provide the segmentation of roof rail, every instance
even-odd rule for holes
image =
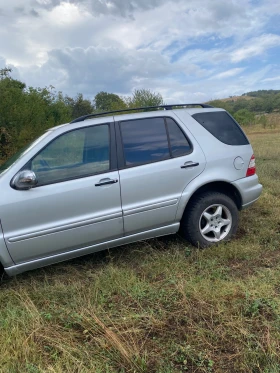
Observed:
[[[214,107],[206,104],[197,103],[193,103],[195,104],[169,104],[156,106],[152,106],[135,108],[126,109],[110,111],[107,112],[95,113],[90,114],[79,117],[69,123],[73,123],[80,122],[92,117],[99,117],[105,115],[118,113],[134,111],[142,110],[144,111],[152,109],[158,109],[171,110],[174,108],[182,107],[195,106],[200,106],[203,108],[212,108]]]

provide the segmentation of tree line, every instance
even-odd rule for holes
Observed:
[[[159,93],[155,93],[147,89],[135,90],[131,97],[121,97],[113,93],[101,92],[97,93],[93,101],[87,99],[80,93],[73,98],[60,92],[56,92],[53,86],[39,88],[27,87],[25,83],[11,77],[12,70],[8,68],[0,69],[0,162],[4,160],[29,143],[49,128],[68,122],[83,115],[108,111],[147,106],[155,106],[163,104],[163,98]]]
[[[226,100],[213,100],[209,102],[210,105],[223,108],[232,114],[238,122],[242,125],[248,125],[253,124],[259,122],[265,126],[266,124],[266,114],[280,111],[280,90],[260,90],[244,93],[240,98],[232,97]]]
[[[269,95],[276,95],[280,93],[280,90],[275,90],[269,89],[271,90],[263,90],[253,91],[242,94],[242,96],[261,97]]]
[[[53,86],[41,88],[27,87],[25,83],[11,77],[11,68],[0,69],[0,162],[1,162],[32,141],[46,130],[54,126],[66,123],[80,116],[92,113],[141,107],[163,105],[163,99],[160,93],[155,93],[148,89],[135,90],[130,97],[122,97],[114,93],[100,92],[96,94],[93,101],[84,98],[82,93],[78,93],[74,98],[57,91]],[[243,97],[236,99],[234,97],[228,100],[216,100],[208,102],[213,106],[223,108],[230,112],[241,125],[254,124],[257,120],[265,126],[267,121],[264,114],[280,109],[280,91],[253,91],[244,95],[253,97],[250,99]]]

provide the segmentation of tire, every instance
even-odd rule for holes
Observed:
[[[219,192],[209,192],[193,198],[187,206],[181,221],[180,231],[181,235],[193,245],[200,248],[206,248],[220,242],[230,240],[235,234],[237,229],[239,216],[237,207],[234,201],[228,196]]]
[[[3,267],[1,263],[0,264],[0,283],[1,283],[5,275],[4,267]]]

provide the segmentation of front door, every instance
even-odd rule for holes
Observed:
[[[117,127],[120,147],[118,153],[121,159],[120,179],[121,185],[122,205],[124,217],[124,229],[126,235],[170,225],[176,222],[175,217],[181,195],[187,184],[202,172],[205,167],[205,157],[200,147],[190,133],[186,134],[187,129],[182,130],[172,117],[155,117],[127,120],[121,116]]]
[[[34,171],[38,180],[38,186],[26,191],[10,189],[12,203],[7,203],[1,213],[1,218],[7,246],[15,264],[89,246],[123,236],[123,221],[121,208],[119,175],[114,164],[115,152],[115,146],[112,124],[104,124],[79,128],[63,134],[53,140],[31,160],[25,167]]]

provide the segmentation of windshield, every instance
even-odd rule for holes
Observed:
[[[10,158],[7,161],[0,165],[0,174],[2,173],[19,160],[26,152],[30,151],[33,147],[50,133],[50,131],[48,131],[31,143],[26,146],[16,153]]]

